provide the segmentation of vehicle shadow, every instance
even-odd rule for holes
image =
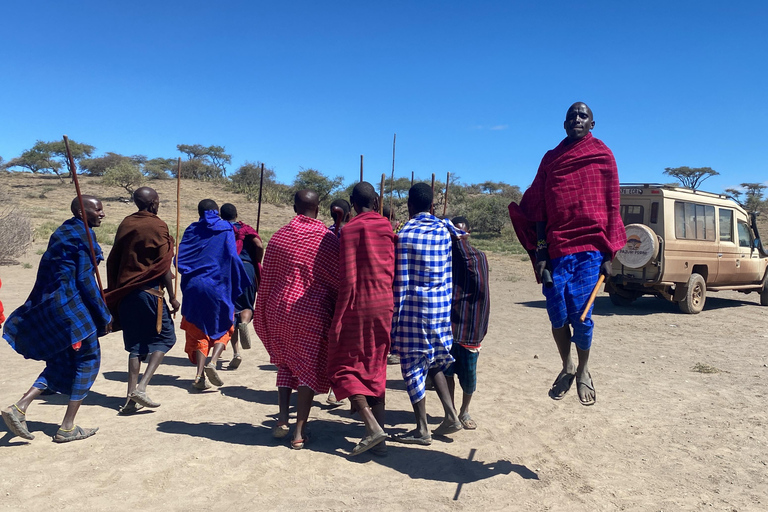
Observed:
[[[652,296],[645,296],[638,299],[628,306],[617,306],[612,303],[610,298],[606,296],[600,296],[595,299],[594,307],[592,313],[592,317],[605,316],[646,316],[660,313],[677,314],[683,314],[678,305],[669,301]],[[735,299],[712,296],[707,296],[703,311],[707,311],[746,306],[756,306],[755,300],[741,299]],[[542,309],[546,309],[546,300],[541,300],[517,302],[517,304],[526,307]]]

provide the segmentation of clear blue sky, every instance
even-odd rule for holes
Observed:
[[[566,109],[573,101],[586,101],[595,112],[595,134],[615,152],[621,181],[672,181],[661,173],[666,166],[710,166],[722,174],[705,182],[703,189],[718,191],[740,183],[768,181],[766,138],[768,75],[768,2],[676,1],[621,2],[409,1],[154,1],[114,2],[102,1],[20,1],[4,3],[0,47],[0,155],[8,161],[39,140],[57,140],[64,134],[105,151],[176,158],[176,144],[224,145],[234,158],[230,173],[246,160],[260,160],[275,168],[279,181],[290,182],[302,166],[354,181],[358,173],[360,153],[365,155],[365,176],[374,182],[391,169],[392,134],[397,133],[397,176],[458,174],[463,182],[503,181],[527,188],[543,155],[564,137],[562,123]]]

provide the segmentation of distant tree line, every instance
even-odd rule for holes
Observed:
[[[750,183],[746,182],[739,185],[742,190],[734,188],[728,188],[724,191],[726,195],[738,203],[749,212],[763,212],[768,210],[768,202],[764,197],[764,191],[768,186],[761,183]],[[670,176],[678,180],[683,187],[691,188],[693,190],[697,190],[705,180],[720,173],[709,167],[692,168],[684,166],[675,168],[665,168],[663,174]]]

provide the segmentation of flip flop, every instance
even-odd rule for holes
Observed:
[[[570,389],[576,376],[573,374],[566,373],[563,369],[559,374],[553,383],[549,391],[549,397],[555,400],[562,400],[564,397]]]
[[[6,425],[11,432],[17,436],[21,437],[28,440],[33,440],[35,437],[27,428],[25,417],[25,413],[19,409],[17,405],[14,404],[7,409],[2,411],[2,417]]]
[[[386,441],[383,441],[369,450],[374,456],[383,457],[387,456],[388,452],[388,447],[387,449]]]
[[[287,436],[290,431],[290,426],[286,423],[279,422],[272,430],[272,436],[277,439],[281,439]]]
[[[443,436],[452,434],[457,432],[463,429],[463,425],[461,421],[453,424],[448,425],[442,422],[433,432],[434,435],[438,435]]]
[[[464,415],[459,417],[459,421],[460,421],[464,429],[469,430],[473,430],[477,429],[477,425],[475,421],[468,415],[470,414],[466,414]]]
[[[428,435],[424,437],[418,437],[411,435],[408,433],[401,434],[396,434],[390,437],[391,441],[399,442],[405,444],[413,444],[417,445],[428,446],[432,444],[432,437]]]
[[[579,386],[584,386],[591,391],[595,393],[594,384],[590,373],[588,371],[588,375],[592,383],[591,385],[583,381],[577,381],[577,391]],[[594,398],[590,399],[582,399],[581,393],[579,396],[579,400],[582,405],[586,406],[590,406],[596,404],[596,392]]]
[[[216,386],[222,386],[223,382],[219,376],[215,367],[214,363],[210,363],[204,367],[204,371],[206,376],[211,383]]]
[[[193,389],[203,391],[211,388],[211,385],[207,381],[204,374],[198,378],[196,378],[192,385]]]
[[[52,440],[57,443],[63,443],[85,439],[94,435],[98,430],[98,428],[86,429],[76,425],[72,430],[67,431],[60,428]]]
[[[238,354],[233,357],[229,364],[227,369],[230,370],[235,370],[239,367],[242,362],[242,357]]]
[[[157,408],[162,404],[152,401],[148,396],[146,392],[136,390],[130,394],[129,398],[140,405],[150,408]]]
[[[299,450],[303,449],[310,439],[311,437],[308,431],[304,434],[304,438],[300,439],[295,439],[291,440],[291,448],[295,450]]]
[[[354,448],[350,454],[350,456],[355,456],[365,452],[375,447],[386,440],[388,435],[382,430],[372,435],[364,437]]]
[[[142,405],[137,403],[131,399],[124,405],[118,408],[118,415],[131,415],[137,413],[145,407]]]

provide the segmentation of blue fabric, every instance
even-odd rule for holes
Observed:
[[[104,332],[112,317],[103,301],[96,279],[83,222],[74,217],[64,222],[52,235],[46,251],[41,259],[35,284],[26,302],[9,316],[5,325],[3,336],[14,349],[26,358],[38,360],[48,360],[60,352],[68,349],[74,344],[96,334]],[[103,260],[102,250],[96,242],[95,233],[90,229],[98,263]]]
[[[394,309],[391,352],[401,357],[401,369],[412,404],[419,401],[425,397],[425,377],[430,368],[446,369],[453,361],[450,352],[453,340],[450,315],[452,291],[452,253],[451,234],[463,234],[448,221],[439,219],[427,213],[420,213],[408,222],[399,233],[395,252],[396,264],[394,287]]]
[[[124,347],[131,357],[138,357],[143,361],[149,353],[158,352],[166,353],[173,347],[176,342],[175,328],[170,316],[167,304],[163,301],[161,333],[156,332],[158,298],[145,290],[134,290],[122,299],[118,306],[119,314],[122,324]],[[156,290],[157,282],[154,287]]]
[[[457,376],[461,387],[464,393],[468,394],[472,394],[476,391],[477,373],[477,363],[479,356],[479,350],[471,351],[458,343],[454,343],[451,349],[451,354],[455,360],[448,369],[444,371],[445,377]]]
[[[98,340],[95,334],[83,340],[79,349],[75,350],[70,347],[58,353],[46,361],[46,367],[34,383],[33,387],[46,391],[50,391],[70,396],[70,401],[79,401],[85,398],[94,383],[99,371],[101,354]]]
[[[603,260],[603,255],[597,251],[588,251],[568,255],[551,260],[553,284],[552,288],[542,287],[547,303],[547,309],[553,328],[560,328],[569,323],[573,329],[571,339],[579,349],[588,350],[591,346],[594,325],[591,316],[592,307],[583,323],[580,319],[581,315],[594,287],[597,282],[601,265]]]
[[[193,223],[186,229],[179,246],[178,261],[183,297],[181,312],[185,319],[192,323],[212,339],[221,338],[233,326],[234,302],[251,283],[241,260],[237,252],[234,233],[230,223],[221,219],[216,211],[206,211],[204,216],[198,221]]]

